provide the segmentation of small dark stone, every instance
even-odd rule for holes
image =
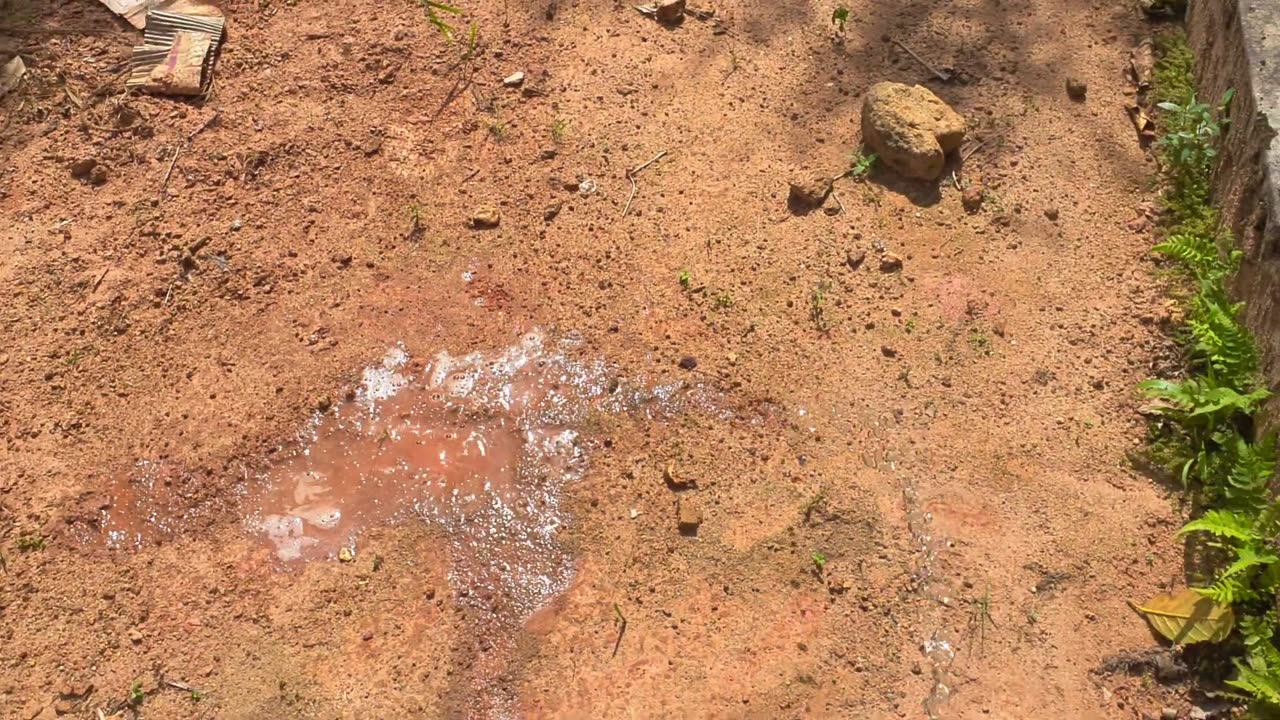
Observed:
[[[661,22],[667,24],[674,24],[680,21],[683,17],[686,5],[686,0],[658,0],[655,6],[655,16]]]
[[[556,202],[547,206],[544,210],[543,217],[545,222],[550,222],[554,220],[562,210],[563,204],[562,202]]]
[[[1053,221],[1057,221],[1059,217],[1059,210],[1053,206],[1049,206],[1044,209],[1044,215],[1048,220]]]
[[[1070,99],[1079,102],[1086,100],[1087,90],[1087,84],[1078,78],[1072,77],[1066,78],[1066,91]]]
[[[881,349],[882,354],[886,357],[893,358],[897,356],[898,354],[897,350],[888,345],[884,345]]]
[[[697,360],[694,356],[686,355],[679,360],[678,365],[681,369],[688,370],[692,370],[696,368],[698,364]]]

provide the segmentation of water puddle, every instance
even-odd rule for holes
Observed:
[[[355,558],[366,530],[410,519],[422,519],[442,529],[453,561],[450,579],[456,601],[470,619],[474,647],[464,653],[468,688],[461,689],[470,717],[495,719],[516,717],[515,697],[499,679],[510,672],[518,631],[532,614],[566,589],[573,575],[573,561],[556,537],[568,519],[562,501],[564,488],[584,474],[590,438],[584,431],[598,414],[638,413],[655,420],[689,409],[702,409],[727,418],[713,389],[683,384],[649,385],[620,379],[603,361],[574,358],[580,342],[570,339],[553,343],[536,331],[507,348],[461,355],[443,352],[414,364],[405,348],[393,347],[380,362],[366,370],[358,393],[307,426],[296,444],[282,453],[250,487],[240,504],[247,531],[261,537],[281,563]],[[169,533],[164,504],[149,502],[157,483],[134,477],[129,498],[118,497],[103,514],[108,542],[118,546],[139,546],[152,533]]]
[[[952,668],[956,655],[956,642],[947,630],[946,610],[955,604],[954,596],[948,584],[936,571],[940,552],[949,547],[948,541],[933,531],[931,514],[923,509],[915,476],[909,469],[899,477],[908,530],[916,550],[913,560],[912,585],[915,593],[926,601],[930,612],[924,617],[925,627],[932,629],[921,641],[920,649],[927,663],[932,684],[922,704],[929,720],[940,720],[949,701],[954,683]],[[899,420],[890,413],[869,421],[866,441],[870,448],[863,453],[863,464],[890,474],[897,474],[902,468],[898,439]]]

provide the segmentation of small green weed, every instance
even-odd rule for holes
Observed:
[[[470,26],[466,51],[464,53],[464,60],[472,60],[476,55],[478,47],[478,25],[474,20]]]
[[[679,283],[682,289],[688,291],[691,287],[692,280],[690,272],[687,270],[681,270],[678,277]]]
[[[509,128],[506,122],[500,118],[496,117],[487,123],[487,128],[490,135],[498,142],[503,142],[508,139],[509,132]]]
[[[454,37],[454,29],[443,20],[440,13],[455,15],[461,14],[462,9],[432,0],[416,0],[417,4],[423,7],[429,23],[437,29],[448,41],[452,41]]]
[[[127,697],[127,704],[136,710],[142,706],[147,696],[143,690],[141,680],[135,680],[130,687]]]
[[[46,546],[46,541],[42,536],[29,534],[20,536],[14,541],[15,548],[21,552],[26,553],[44,550]]]
[[[733,296],[726,291],[715,296],[714,301],[714,306],[718,309],[727,309],[733,307],[735,302]]]
[[[825,334],[829,332],[832,324],[826,314],[826,309],[828,294],[830,290],[830,282],[824,280],[818,283],[810,293],[810,318],[819,332]]]
[[[844,177],[848,177],[856,180],[860,180],[866,177],[874,167],[878,158],[876,154],[872,153],[867,153],[863,147],[861,147],[850,155],[850,168],[844,173]]]
[[[816,574],[821,577],[828,560],[827,556],[823,553],[819,551],[814,551],[811,556],[811,560]]]
[[[557,118],[552,124],[550,130],[550,135],[553,142],[558,145],[563,143],[566,138],[570,124],[569,120],[562,118]]]
[[[987,335],[980,333],[975,333],[969,336],[969,341],[975,350],[985,355],[992,355],[992,344],[990,339]]]
[[[905,332],[909,334],[913,333],[916,329],[917,325],[917,320],[914,318],[909,318],[905,321],[904,326]]]
[[[845,27],[850,17],[850,12],[849,8],[843,5],[839,5],[833,11],[831,19],[832,24],[836,27],[838,32],[843,35],[845,31]]]

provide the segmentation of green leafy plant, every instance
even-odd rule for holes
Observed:
[[[143,689],[141,680],[135,680],[130,687],[127,697],[127,704],[136,710],[141,707],[145,699],[146,695]]]
[[[735,301],[732,295],[728,292],[723,292],[714,297],[714,304],[717,309],[727,309],[733,307]]]
[[[814,551],[811,556],[811,560],[816,574],[821,576],[828,561],[827,555],[819,551]]]
[[[1162,118],[1164,130],[1158,142],[1164,160],[1169,170],[1169,177],[1175,192],[1204,191],[1218,151],[1216,144],[1229,120],[1224,117],[1225,110],[1234,96],[1234,90],[1227,90],[1217,110],[1205,103],[1197,101],[1194,93],[1184,102],[1162,101],[1157,106],[1163,111]]]
[[[850,155],[850,167],[843,176],[858,180],[865,178],[873,169],[878,158],[877,154],[871,153],[866,153],[864,148],[860,148]]]
[[[681,270],[679,274],[678,279],[681,288],[687,291],[691,286],[692,280],[690,272],[687,270]]]
[[[844,34],[846,24],[850,16],[850,11],[848,7],[841,5],[835,8],[832,14],[831,21],[833,25],[837,27],[838,32]]]

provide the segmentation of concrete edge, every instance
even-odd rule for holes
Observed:
[[[1245,324],[1254,332],[1259,346],[1263,378],[1273,391],[1280,389],[1280,150],[1275,141],[1280,115],[1280,3],[1275,0],[1191,0],[1187,20],[1188,38],[1196,59],[1197,90],[1200,101],[1216,104],[1230,87],[1236,92],[1228,110],[1232,121],[1224,136],[1222,151],[1213,179],[1214,200],[1245,254],[1233,288],[1238,298],[1246,301]],[[1280,424],[1280,397],[1274,397],[1262,414],[1262,424],[1270,428]]]

